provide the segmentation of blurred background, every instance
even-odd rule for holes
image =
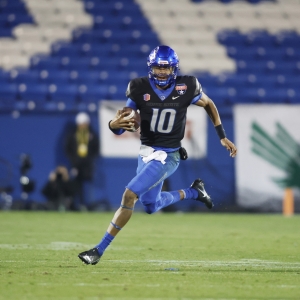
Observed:
[[[188,187],[198,176],[205,181],[207,190],[216,203],[215,212],[282,212],[284,199],[289,199],[288,208],[299,213],[300,158],[300,0],[105,0],[0,0],[0,209],[5,210],[16,209],[39,210],[113,210],[118,207],[126,184],[134,175],[139,144],[138,135],[130,133],[115,138],[107,128],[107,121],[126,103],[125,91],[129,81],[135,77],[147,75],[146,61],[150,51],[158,45],[165,44],[176,50],[180,60],[180,74],[194,75],[199,79],[204,91],[216,103],[229,139],[235,142],[239,150],[237,158],[232,160],[221,145],[213,127],[205,113],[190,109],[184,145],[188,150],[190,158],[182,163],[178,170],[166,183],[165,188],[173,190]],[[90,131],[82,134],[82,146],[77,154],[82,158],[87,158],[85,137],[97,139],[97,154],[91,157],[93,166],[90,176],[79,177],[83,180],[82,190],[78,190],[79,167],[70,153],[70,135],[79,136],[78,113],[85,113]],[[186,201],[170,207],[165,211],[205,211],[204,207],[192,201]],[[61,188],[62,181],[70,181],[67,194],[53,193],[45,188],[49,181],[56,184],[51,188]],[[67,171],[60,174],[61,167]],[[143,209],[138,203],[137,210]]]

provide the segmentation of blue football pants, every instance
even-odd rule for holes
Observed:
[[[179,151],[174,151],[176,152],[167,153],[167,157],[164,165],[159,161],[153,160],[147,163],[144,163],[141,156],[139,154],[138,161],[137,174],[129,183],[126,187],[137,195],[140,201],[144,206],[146,212],[150,214],[155,212],[162,208],[172,204],[180,200],[180,195],[178,191],[165,192],[161,192],[161,190],[164,180],[170,176],[176,171],[178,167],[180,162],[180,158]]]

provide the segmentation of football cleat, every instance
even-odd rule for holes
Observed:
[[[98,252],[97,248],[94,248],[89,250],[78,254],[79,259],[80,259],[86,264],[96,265],[99,261],[101,257],[101,256]]]
[[[207,193],[204,188],[204,182],[200,179],[198,178],[192,183],[191,188],[195,189],[198,193],[198,198],[194,200],[202,202],[206,205],[207,208],[212,209],[212,208],[214,205],[211,198]]]

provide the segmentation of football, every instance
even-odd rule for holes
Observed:
[[[139,112],[129,107],[123,107],[123,110],[122,108],[121,113],[127,112],[127,116],[123,118],[126,119],[132,119],[134,120],[134,124],[131,130],[129,130],[127,131],[133,132],[137,131],[140,127],[140,116]]]

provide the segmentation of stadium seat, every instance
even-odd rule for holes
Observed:
[[[67,28],[74,28],[72,35],[72,41],[62,40],[56,40],[51,44],[51,54],[37,54],[31,57],[30,68],[15,68],[9,72],[0,72],[0,83],[7,83],[25,84],[30,91],[32,84],[51,86],[55,85],[57,90],[47,95],[58,101],[63,97],[64,93],[70,92],[70,98],[66,103],[73,99],[83,101],[99,99],[99,95],[108,99],[124,98],[124,94],[129,80],[137,76],[143,76],[147,74],[147,70],[145,62],[149,53],[156,45],[160,44],[157,34],[153,32],[152,25],[141,11],[139,5],[132,1],[106,1],[84,0],[82,5],[94,21],[93,27],[88,24]],[[228,88],[232,92],[236,89],[236,96],[243,87],[252,89],[246,99],[268,100],[269,88],[290,89],[296,91],[299,84],[300,69],[299,32],[287,30],[272,34],[264,28],[245,31],[240,21],[243,17],[242,5],[233,10],[233,0],[224,0],[223,3],[232,2],[228,5],[224,4],[223,8],[218,5],[210,5],[211,16],[219,16],[213,19],[215,23],[230,24],[232,29],[224,29],[215,34],[218,42],[227,48],[227,55],[231,58],[232,72],[215,76],[208,73],[197,76],[203,87],[213,94],[217,102],[228,98]],[[0,1],[0,36],[11,36],[11,31],[17,24],[28,23],[33,24],[34,20],[23,1],[16,0],[12,1]],[[182,17],[189,10],[174,2],[172,8],[180,10],[180,14],[174,14],[182,30],[187,27],[187,38],[203,43],[215,27],[206,28],[207,32],[200,35],[194,33],[193,28],[207,17],[204,13],[201,18],[195,19],[195,23]],[[179,28],[171,27],[164,23],[160,15],[157,7],[151,7],[150,3],[148,8],[158,10],[158,16],[166,31],[171,30],[174,42],[178,41],[180,45],[178,49],[186,55],[191,52],[186,44],[175,38]],[[49,30],[59,31],[58,23],[51,21],[44,2],[36,1],[37,9],[49,22]],[[274,5],[271,11],[262,6],[260,16],[269,19],[278,14]],[[220,65],[225,59],[214,56],[215,52],[208,50],[212,57],[209,66]],[[16,52],[13,43],[3,50],[8,55]],[[68,7],[67,3],[61,2],[57,8],[61,12]],[[71,15],[76,16],[76,9],[68,8]],[[259,88],[261,96],[264,88],[266,97],[256,96]],[[106,87],[100,92],[95,85],[102,85]],[[239,101],[232,93],[230,102]],[[86,92],[79,92],[80,86],[86,86]],[[199,63],[206,71],[206,66],[203,61],[199,59]],[[254,14],[257,6],[253,6],[249,11]],[[18,96],[26,97],[29,93],[25,92]],[[233,59],[236,65],[237,73],[234,72]],[[285,13],[290,17],[291,12],[287,9]],[[261,2],[258,0],[248,1],[248,3]],[[168,3],[161,3],[162,7],[167,7]],[[20,52],[25,53],[26,49],[20,48]],[[274,20],[280,24],[280,17]],[[37,45],[35,49],[45,50]],[[3,67],[9,68],[11,64],[7,64]],[[257,19],[257,24],[264,24],[260,21]],[[209,43],[216,42],[209,39]],[[279,90],[282,95],[284,90]],[[220,88],[219,92],[214,91]],[[35,50],[30,49],[30,53]]]
[[[268,89],[265,89],[265,94],[264,96],[260,98],[260,101],[264,103],[287,103],[287,89],[283,88],[272,88]]]
[[[47,93],[48,95],[48,85],[44,84],[28,83],[20,83],[18,86],[18,99],[25,101],[43,102],[47,100],[48,98]]]
[[[79,99],[83,102],[97,102],[101,100],[102,99],[106,99],[109,92],[109,86],[107,85],[101,84],[93,84],[85,85],[87,84],[83,84],[81,85],[80,85],[78,90],[79,94]]]
[[[288,88],[287,91],[287,98],[288,103],[295,104],[300,104],[300,90],[299,86],[299,85],[292,88]]]
[[[57,43],[53,43],[51,47],[51,52],[52,56],[60,56],[58,57],[67,56],[73,56],[77,57],[80,53],[81,45],[73,45],[69,43],[55,42]]]
[[[1,82],[0,85],[0,92],[1,98],[0,98],[3,102],[7,103],[7,101],[13,101],[17,99],[18,85],[14,83],[5,83]]]
[[[77,100],[78,92],[78,88],[76,84],[61,84],[57,83],[55,84],[50,84],[48,87],[47,85],[49,98],[52,101],[58,102],[61,101],[65,103],[73,103]]]
[[[48,84],[48,85],[52,83],[56,84],[68,84],[68,83],[70,80],[70,73],[69,71],[65,71],[53,69],[43,69],[38,71],[39,73],[39,82],[43,83]]]
[[[11,82],[14,82],[19,84],[22,83],[35,83],[37,84],[39,80],[39,71],[35,70],[30,70],[29,72],[27,68],[20,69],[22,68],[16,68],[18,69],[14,69],[9,72],[9,78]]]
[[[31,69],[38,70],[45,70],[58,69],[61,62],[61,58],[59,57],[51,57],[44,55],[34,55],[30,60]]]

